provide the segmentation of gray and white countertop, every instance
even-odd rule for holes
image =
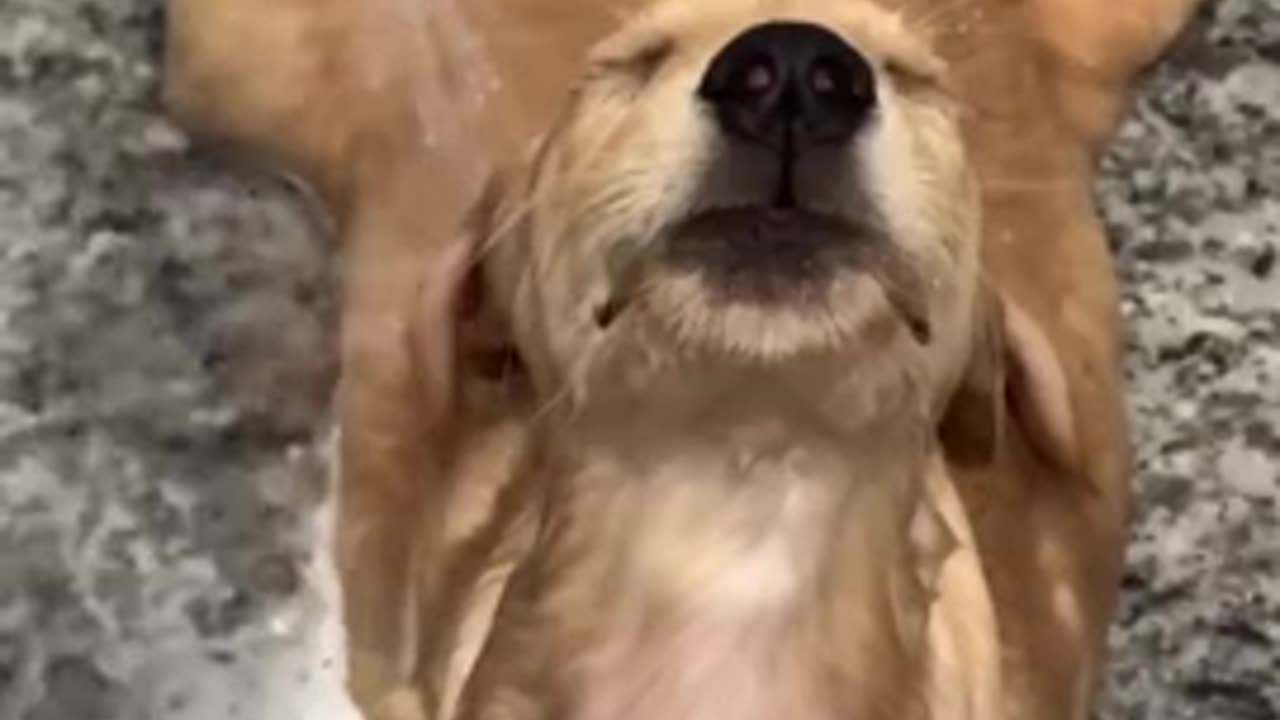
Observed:
[[[327,537],[328,388],[333,378],[331,249],[289,187],[235,168],[188,142],[157,110],[160,0],[0,0],[0,720],[327,720],[347,717],[338,689],[342,657],[334,626],[333,577],[317,548]],[[1098,197],[1115,239],[1131,326],[1132,406],[1140,452],[1139,505],[1101,716],[1107,720],[1268,720],[1280,717],[1280,124],[1280,0],[1215,0],[1151,78],[1106,162]]]

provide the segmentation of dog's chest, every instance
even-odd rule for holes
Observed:
[[[823,465],[804,453],[792,452],[769,456],[681,458],[678,467],[660,468],[656,477],[615,497],[616,524],[608,530],[609,559],[600,563],[600,596],[591,602],[595,610],[587,648],[581,651],[574,717],[584,720],[619,720],[660,718],[770,720],[782,717],[813,717],[814,691],[803,662],[808,610],[817,590],[818,572],[833,502],[831,488],[806,475]]]

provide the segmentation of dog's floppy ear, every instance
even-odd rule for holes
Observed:
[[[1079,450],[1071,399],[1062,363],[1047,334],[1027,312],[992,289],[984,288],[980,294],[974,326],[974,339],[967,368],[944,413],[939,426],[939,437],[948,460],[964,467],[992,463],[1002,447],[1009,427],[1014,424],[1040,456],[1056,467],[1072,471],[1080,464]]]
[[[395,715],[389,707],[411,696],[401,692],[412,680],[419,664],[418,607],[429,607],[445,567],[441,547],[445,513],[452,490],[450,467],[469,430],[463,404],[476,346],[486,348],[503,341],[490,327],[478,336],[482,301],[477,256],[487,236],[496,191],[487,191],[462,223],[455,220],[451,232],[434,232],[420,219],[421,204],[413,201],[422,186],[398,181],[360,203],[350,223],[351,247],[357,251],[381,240],[372,252],[350,252],[347,261],[358,266],[348,283],[351,288],[344,339],[343,472],[338,533],[338,561],[342,572],[352,691],[357,703],[377,717]],[[389,245],[386,237],[403,239]]]
[[[495,171],[457,229],[425,269],[410,329],[411,350],[424,401],[434,406],[428,411],[443,419],[454,413],[477,410],[474,402],[486,399],[502,402],[517,400],[509,394],[523,391],[524,369],[515,347],[508,316],[509,298],[499,297],[496,286],[510,283],[495,270],[491,261],[498,253],[495,244],[512,242],[521,225],[519,218],[513,218],[505,202],[507,182],[503,175]],[[477,397],[476,390],[486,393],[485,398]]]
[[[1106,139],[1123,112],[1134,77],[1158,57],[1183,28],[1201,0],[1030,0],[1023,5],[1029,35],[1041,49],[1060,114],[1085,139],[1097,146]]]
[[[973,335],[965,371],[953,392],[940,423],[939,436],[948,459],[964,465],[984,465],[991,462],[1002,443],[1002,434],[1005,423],[1005,342],[1003,306],[998,297],[983,284],[975,303],[975,316],[972,321]]]
[[[1066,374],[1060,358],[1049,337],[1032,316],[1015,303],[1006,301],[1004,309],[1005,354],[1007,366],[1006,393],[1012,420],[1018,423],[1035,450],[1057,467],[1072,471],[1079,469],[1082,463],[1073,407]]]

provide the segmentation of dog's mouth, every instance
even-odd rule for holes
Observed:
[[[891,305],[919,342],[927,343],[931,333],[923,304],[923,283],[879,224],[792,206],[765,205],[714,209],[701,212],[675,225],[664,241],[665,261],[677,271],[696,273],[711,296],[726,304],[747,304],[762,308],[823,306],[832,286],[844,276],[864,276],[879,282]]]
[[[930,342],[926,285],[915,264],[879,226],[838,214],[777,205],[748,205],[702,210],[671,224],[660,236],[646,262],[632,256],[614,273],[614,295],[596,310],[596,323],[608,328],[638,295],[649,298],[646,304],[682,328],[717,328],[749,318],[752,330],[774,335],[782,328],[810,326],[829,340],[843,333],[826,333],[822,328],[846,327],[868,312],[866,286],[878,286],[893,312],[920,345]]]
[[[858,269],[869,261],[869,246],[880,243],[874,229],[842,217],[791,207],[765,206],[744,206],[703,211],[676,224],[665,238],[663,259],[675,269],[698,274],[710,292],[724,301],[768,305],[812,299],[821,294],[840,272]]]

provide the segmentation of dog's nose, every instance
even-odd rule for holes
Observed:
[[[868,118],[876,103],[874,74],[868,61],[838,35],[820,25],[798,22],[770,22],[750,27],[732,40],[713,58],[700,83],[698,94],[713,107],[722,129],[729,135],[745,141],[781,149],[797,150],[820,145],[837,145],[848,141]]]

